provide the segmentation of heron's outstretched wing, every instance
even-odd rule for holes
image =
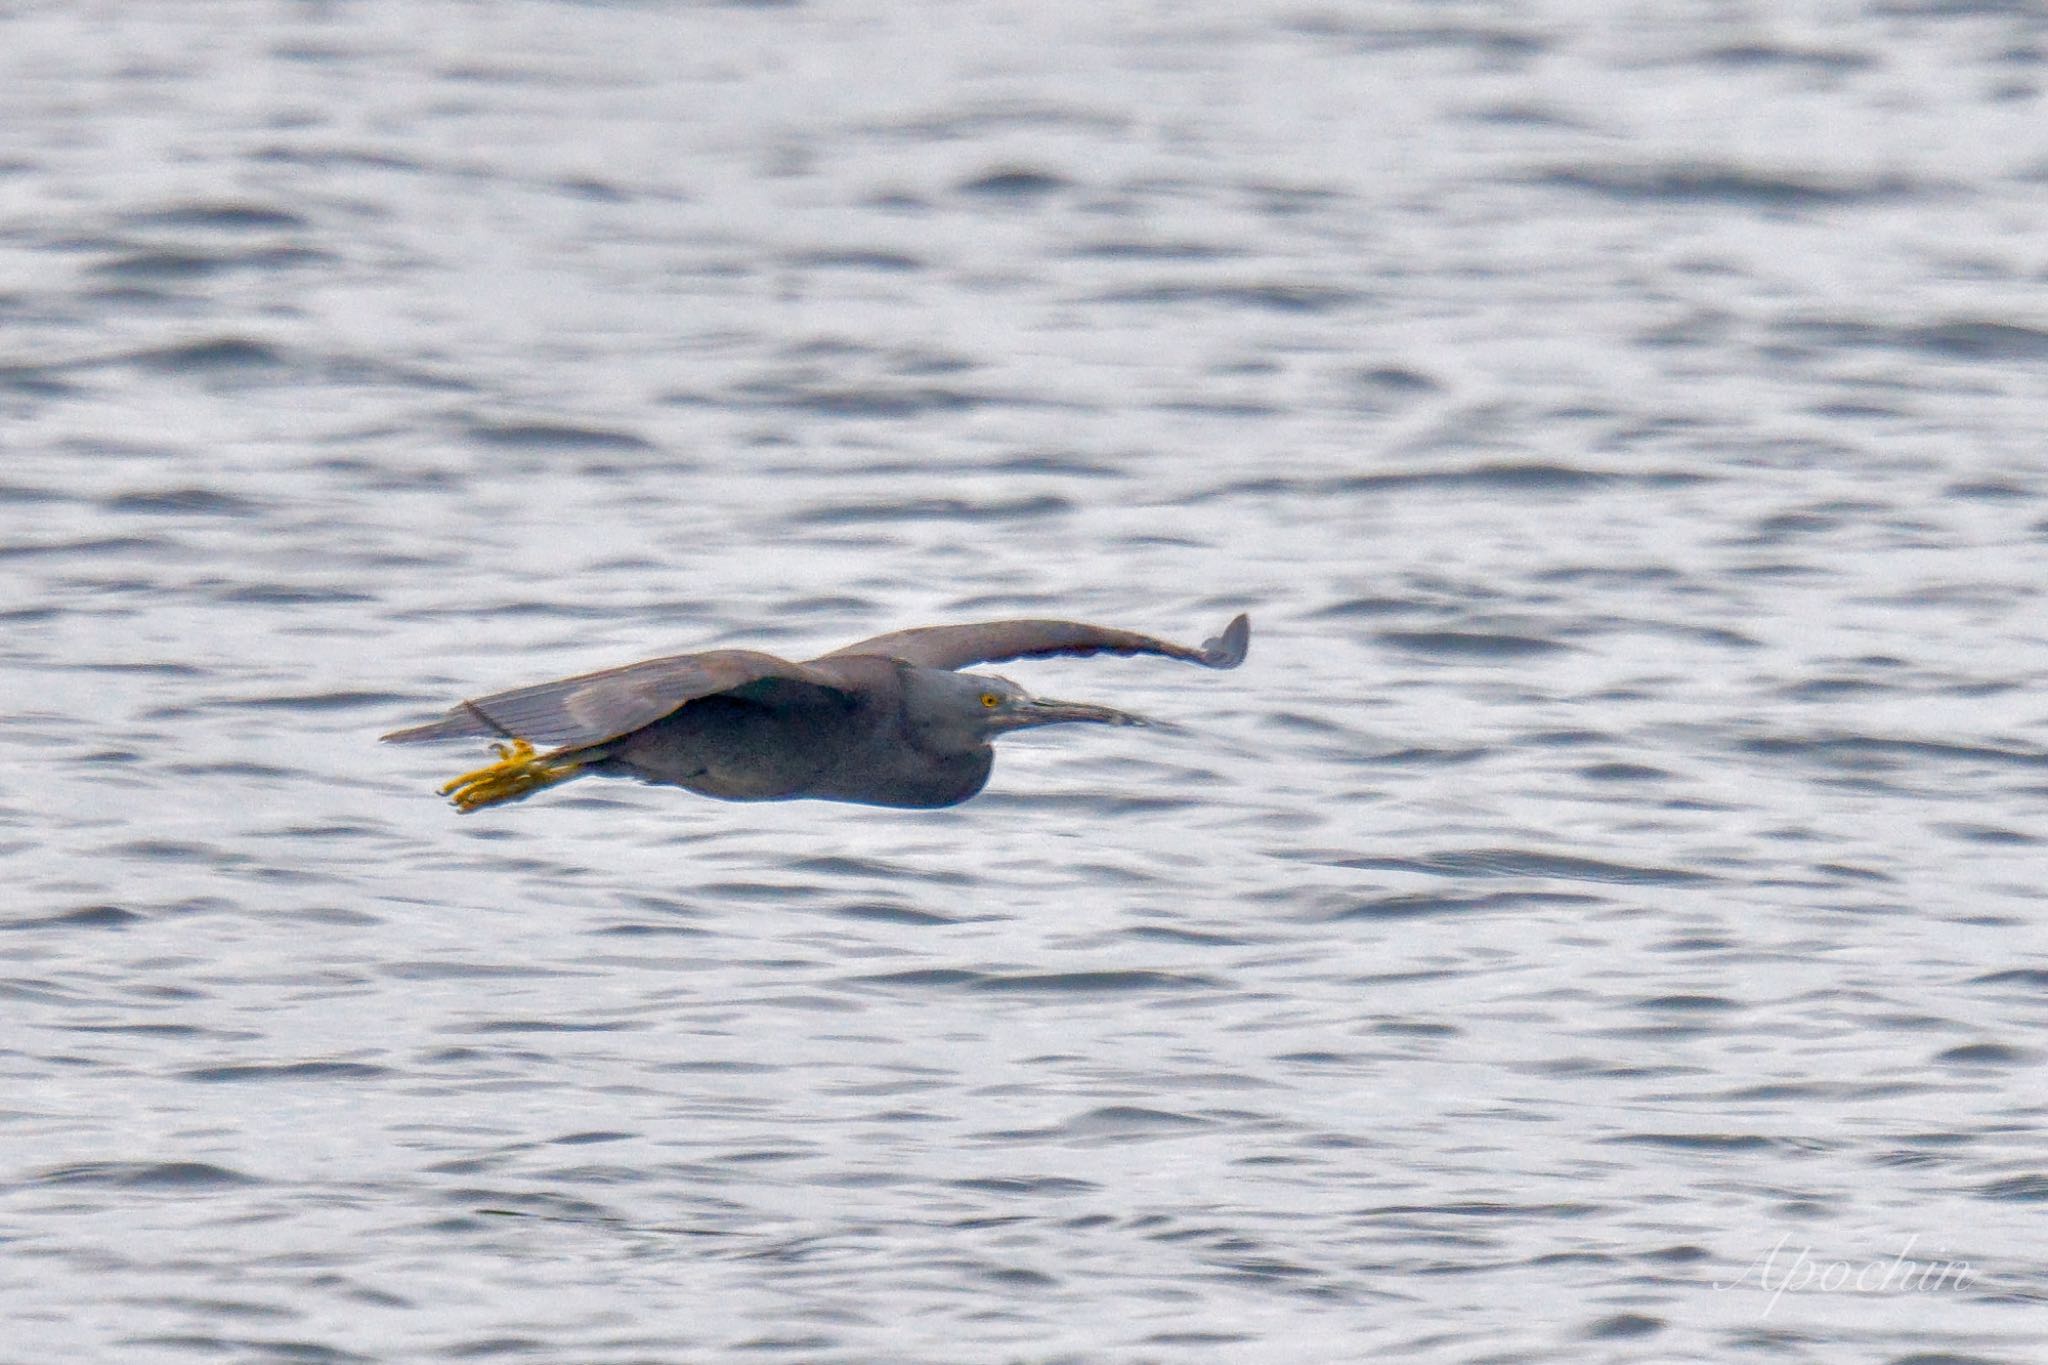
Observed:
[[[436,722],[383,735],[385,742],[416,742],[473,737],[521,738],[545,746],[579,747],[599,744],[656,722],[689,702],[770,678],[841,693],[834,678],[764,653],[739,650],[718,650],[660,658],[494,694],[460,703]]]
[[[926,667],[955,669],[975,664],[1029,658],[1069,656],[1154,654],[1222,669],[1235,668],[1246,657],[1249,635],[1249,617],[1240,615],[1198,649],[1123,630],[1073,622],[1029,619],[910,629],[874,637],[832,652],[825,659],[859,655],[879,655]]]

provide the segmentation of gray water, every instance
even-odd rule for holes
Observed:
[[[2048,789],[2047,19],[2035,5],[1914,0],[1773,4],[1102,4],[44,3],[0,17],[0,923],[0,1359],[60,1361],[2031,1361],[2048,1358],[2042,813]],[[1216,674],[1157,659],[1011,665],[1028,687],[1151,713],[1173,729],[1056,729],[1007,741],[988,792],[949,812],[729,803],[595,780],[464,818],[432,789],[484,755],[373,742],[464,695],[711,644],[810,653],[905,624],[1054,613],[1199,640],[1241,609],[1256,623],[1247,666]]]

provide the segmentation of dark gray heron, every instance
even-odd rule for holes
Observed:
[[[496,761],[440,788],[463,813],[515,800],[571,778],[591,774],[628,776],[735,801],[811,798],[907,808],[936,808],[963,802],[983,789],[993,762],[992,738],[1007,732],[1056,723],[1145,724],[1144,719],[1108,707],[1035,698],[1007,678],[955,671],[974,664],[1066,656],[1151,654],[1221,669],[1236,668],[1248,653],[1249,617],[1240,615],[1198,649],[1123,630],[1056,620],[1016,620],[908,629],[868,639],[801,664],[749,650],[717,650],[659,658],[463,701],[438,721],[381,736],[392,743],[496,737]]]

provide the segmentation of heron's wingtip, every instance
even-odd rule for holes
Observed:
[[[466,715],[455,713],[426,724],[392,731],[379,736],[379,741],[389,743],[418,743],[483,735],[488,736],[494,732],[479,727]]]
[[[399,729],[380,736],[380,742],[410,743],[481,737],[515,738],[511,731],[496,722],[473,701],[464,701],[436,720],[421,725]]]
[[[1232,619],[1220,635],[1204,642],[1201,661],[1206,666],[1221,669],[1230,669],[1239,666],[1247,656],[1250,632],[1249,615],[1242,613]]]

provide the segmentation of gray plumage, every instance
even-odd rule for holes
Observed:
[[[903,807],[938,807],[962,802],[983,788],[993,760],[992,738],[1010,730],[1063,722],[1143,724],[1139,718],[1107,707],[1036,699],[1005,678],[954,671],[978,663],[1069,656],[1152,654],[1227,670],[1243,662],[1248,646],[1249,618],[1241,616],[1197,649],[1123,630],[1055,620],[1021,620],[912,629],[876,636],[801,664],[749,650],[717,650],[660,658],[466,700],[435,722],[383,735],[391,743],[496,737],[499,760],[442,788],[464,812],[522,796],[586,772],[630,776],[729,800],[815,798]]]

